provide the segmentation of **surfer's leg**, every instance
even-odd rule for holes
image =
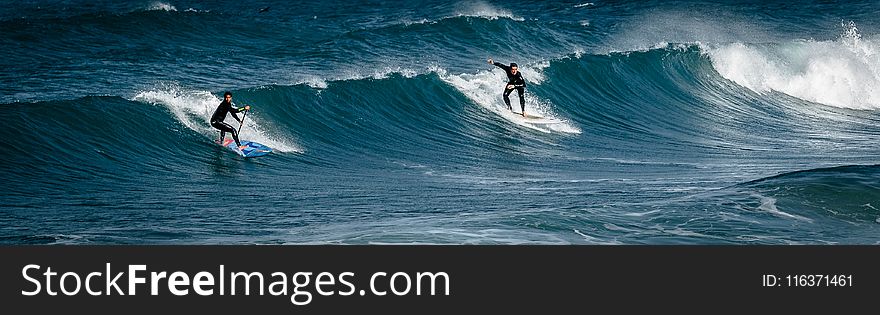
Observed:
[[[512,111],[512,108],[510,102],[509,96],[513,89],[506,89],[506,86],[503,95],[503,99],[508,108],[508,109]]]
[[[525,109],[524,91],[524,87],[516,87],[518,94],[521,106],[521,112],[524,117],[525,115]]]
[[[235,141],[237,145],[237,146],[241,147],[241,145],[237,132],[235,132],[234,129],[232,134]]]
[[[235,142],[236,142],[237,146],[241,147],[241,144],[238,135],[237,130],[234,128],[225,123],[223,124],[226,125],[231,133]]]
[[[212,121],[211,124],[211,126],[220,131],[220,134],[219,143],[222,144],[225,138],[225,132],[227,132],[223,129],[225,128],[222,124],[222,123],[216,121]]]
[[[225,132],[228,132],[232,134],[233,138],[238,146],[241,146],[236,129],[224,122],[214,122],[216,123],[212,123],[212,126],[220,130],[221,130],[221,144],[224,138],[225,140]]]

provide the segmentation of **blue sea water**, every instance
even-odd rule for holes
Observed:
[[[10,1],[0,7],[0,164],[0,244],[392,244],[876,244],[880,242],[880,10],[875,1],[495,1],[148,1],[55,1]],[[213,143],[217,135],[207,121],[226,90],[233,92],[235,104],[253,106],[242,129],[242,138],[269,145],[276,151],[265,157],[244,159]],[[502,63],[517,62],[527,82],[525,111],[562,120],[559,124],[536,125],[508,112],[501,98],[505,75],[485,62],[489,56]]]

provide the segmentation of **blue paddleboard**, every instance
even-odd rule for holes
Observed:
[[[226,139],[222,145],[226,147],[235,152],[241,156],[246,158],[263,156],[268,154],[272,152],[271,148],[262,144],[250,141],[241,140],[241,144],[246,147],[244,149],[240,149],[232,139]]]

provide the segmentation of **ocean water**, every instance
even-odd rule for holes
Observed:
[[[298,1],[10,1],[0,7],[0,164],[0,244],[879,244],[880,238],[880,8],[875,1],[540,1]],[[224,91],[232,91],[236,105],[252,105],[240,137],[276,148],[269,156],[246,160],[213,143],[218,134],[207,124]],[[561,119],[559,124],[534,125],[508,112],[501,98],[505,75],[485,61],[518,62],[527,81],[526,112]]]

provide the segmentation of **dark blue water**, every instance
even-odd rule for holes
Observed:
[[[466,244],[880,244],[880,28],[880,11],[874,2],[559,1],[535,3],[531,1],[374,1],[289,3],[285,1],[20,1],[0,6],[0,122],[1,130],[0,244],[437,243]],[[217,135],[207,121],[226,90],[233,92],[236,105],[251,105],[241,136],[276,149],[267,157],[244,159],[213,143]],[[489,56],[502,63],[517,62],[527,80],[526,111],[562,121],[556,124],[536,125],[508,112],[501,98],[505,75],[485,62]]]

